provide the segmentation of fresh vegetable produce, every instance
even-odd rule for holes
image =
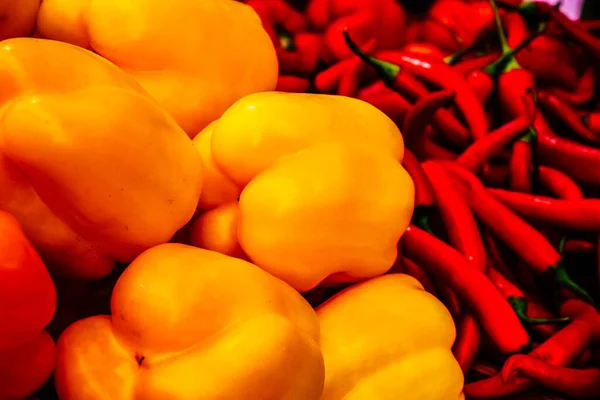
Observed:
[[[206,250],[178,244],[163,244],[142,253],[120,277],[113,291],[111,302],[112,316],[95,316],[76,322],[62,334],[57,344],[57,362],[54,376],[60,399],[128,399],[136,397],[149,398],[219,398],[242,399],[250,392],[258,399],[316,399],[322,393],[324,379],[323,360],[319,346],[319,322],[314,312],[301,296],[290,287],[250,263]]]
[[[109,274],[116,261],[129,262],[145,249],[166,241],[193,216],[200,193],[202,181],[201,160],[190,139],[138,84],[115,66],[90,52],[65,43],[39,39],[22,38],[3,41],[0,47],[0,68],[3,85],[0,151],[0,209],[11,213],[18,219],[27,235],[53,271],[62,275],[90,279],[97,279]]]
[[[0,392],[0,398],[4,400],[19,400],[31,395],[48,379],[54,367],[55,345],[49,334],[44,330],[53,316],[56,306],[56,290],[48,271],[22,230],[17,220],[9,214],[0,211]]]
[[[347,288],[316,309],[321,328],[321,347],[325,364],[325,387],[322,399],[333,400],[346,398],[369,399],[394,399],[400,397],[407,399],[463,399],[462,389],[463,381],[462,373],[450,350],[455,337],[455,332],[451,316],[441,303],[425,291],[416,279],[400,274],[393,274],[376,278]],[[415,384],[420,381],[427,384]]]
[[[33,278],[9,266],[0,300],[0,338],[8,334],[0,348],[0,399],[33,395],[30,400],[81,399],[328,399],[551,399],[598,398],[600,362],[600,172],[599,21],[572,21],[544,1],[500,0],[171,0],[19,0],[19,8],[0,5],[0,68],[0,218],[9,211],[13,236],[5,240],[0,229],[0,267],[14,265],[14,256],[27,240],[41,256],[32,262],[46,278]],[[54,345],[44,329],[58,342],[55,380],[43,383],[52,370]],[[52,284],[40,258],[47,266],[57,290],[51,302]],[[32,311],[11,305],[14,297]],[[46,289],[30,291],[43,281]]]
[[[272,43],[252,7],[230,0],[177,0],[176,5],[160,0],[43,0],[38,17],[38,32],[41,37],[67,42],[92,50],[115,64],[133,76],[144,88],[174,119],[189,136],[193,137],[238,99],[250,93],[275,89],[277,81],[277,59]]]

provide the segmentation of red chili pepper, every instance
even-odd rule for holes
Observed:
[[[550,273],[558,284],[565,288],[569,289],[593,303],[589,294],[573,281],[568,275],[560,255],[542,234],[514,213],[506,206],[491,195],[475,175],[455,163],[443,162],[443,165],[465,184],[466,195],[472,210],[476,217],[519,255],[527,264],[540,273]]]
[[[429,180],[421,164],[413,153],[409,149],[405,149],[402,165],[410,175],[414,183],[415,189],[415,212],[426,211],[435,204],[433,189]]]
[[[558,87],[553,87],[548,89],[548,92],[553,94],[562,100],[571,104],[579,106],[584,105],[591,101],[594,95],[595,77],[594,69],[590,67],[591,68],[587,68],[579,80],[576,88],[573,92],[567,91]]]
[[[410,42],[402,47],[402,51],[408,53],[412,54],[416,56],[428,57],[432,59],[443,60],[445,56],[443,52],[437,47],[429,43]]]
[[[357,98],[366,102],[374,106],[384,113],[398,125],[401,126],[407,113],[412,109],[412,105],[400,94],[390,89],[382,82],[378,81],[360,91]]]
[[[457,159],[457,163],[471,171],[476,172],[482,167],[495,155],[508,144],[527,131],[530,123],[529,119],[521,117],[510,122],[491,132],[468,147]]]
[[[548,166],[553,167],[565,173],[577,181],[594,185],[600,185],[600,149],[595,148],[588,146],[560,137],[554,133],[540,114],[539,112],[534,125],[538,135],[538,151],[540,162]]]
[[[439,279],[444,281],[469,307],[477,317],[483,328],[502,352],[509,354],[525,350],[529,345],[529,337],[512,308],[483,273],[475,268],[457,251],[432,235],[411,224],[402,237],[403,251],[406,256],[414,260],[426,270]]]
[[[539,384],[558,392],[574,397],[581,398],[600,398],[600,368],[593,368],[577,369],[552,365],[528,355],[515,355],[508,360],[502,371],[503,379],[508,382],[511,380],[511,376],[516,373],[527,376]]]
[[[440,166],[433,162],[424,162],[423,167],[424,171],[431,185],[435,198],[435,202],[443,220],[448,234],[449,243],[455,248],[477,269],[481,271],[486,271],[486,253],[477,224],[466,201],[461,193],[456,190],[448,173]]]
[[[497,52],[494,52],[478,57],[465,60],[458,63],[454,66],[454,69],[458,75],[466,77],[468,73],[476,70],[480,70],[492,63],[500,57],[501,57],[501,53]]]
[[[548,189],[553,194],[560,199],[571,200],[583,199],[584,197],[582,192],[578,185],[567,175],[556,169],[544,166],[540,166],[540,183]]]
[[[596,251],[596,245],[586,240],[580,239],[567,239],[564,244],[562,254],[577,253],[592,253]]]
[[[488,276],[498,289],[507,299],[523,323],[533,325],[566,323],[570,321],[569,317],[556,318],[539,303],[526,297],[522,290],[495,269],[490,267],[487,272]],[[550,334],[554,333],[554,330],[550,330]]]
[[[306,14],[310,22],[318,31],[323,32],[324,39],[331,57],[336,60],[346,59],[352,55],[345,44],[341,32],[347,28],[357,40],[363,45],[372,38],[376,41],[378,49],[387,49],[398,48],[403,44],[406,28],[406,14],[402,6],[394,0],[311,0],[306,10]]]
[[[597,341],[600,336],[600,328],[594,326],[597,322],[597,313],[594,308],[578,300],[568,300],[561,308],[561,315],[570,317],[573,321],[532,351],[530,355],[545,361],[550,364],[560,366],[569,365],[586,350],[591,341]],[[534,382],[526,377],[516,377],[509,382],[505,382],[500,373],[486,379],[466,384],[463,391],[467,397],[476,399],[508,396],[522,391],[534,386]]]
[[[532,168],[532,150],[529,140],[518,140],[513,144],[509,167],[510,169],[510,186],[513,190],[527,193],[532,192],[532,182],[531,178]]]
[[[451,90],[441,90],[443,91],[434,92],[419,99],[411,111],[407,114],[402,127],[402,132],[404,139],[407,144],[412,142],[416,137],[424,135],[426,127],[428,126],[433,116],[440,108],[445,107],[455,98],[455,92]]]
[[[511,48],[503,41],[501,35],[501,41],[504,45],[502,47],[502,55],[492,63],[480,70],[475,70],[466,75],[466,79],[469,85],[471,85],[483,103],[485,103],[494,89],[494,81],[500,73],[504,72],[506,65],[512,63],[513,69],[519,67],[514,58],[518,53],[526,47],[545,30],[546,24],[542,23],[534,33],[529,35],[516,46]],[[503,34],[501,25],[497,25],[498,32]],[[501,24],[499,16],[495,19],[497,24]]]
[[[482,229],[482,238],[484,242],[486,250],[486,254],[488,255],[488,264],[493,267],[500,271],[507,277],[514,281],[516,281],[515,277],[512,271],[509,267],[507,262],[505,259],[506,254],[500,249],[500,245],[497,240],[488,229]]]
[[[465,375],[470,369],[479,352],[481,341],[481,332],[476,320],[472,314],[466,314],[461,317],[457,327],[457,337],[452,349],[453,354],[460,366]]]
[[[555,199],[550,197],[513,192],[500,189],[488,189],[489,192],[497,199],[528,220],[539,221],[559,227],[576,230],[591,231],[600,231],[600,199],[577,199],[569,200]]]
[[[596,135],[584,125],[574,109],[573,109],[566,103],[562,101],[557,97],[551,94],[543,92],[538,93],[537,99],[539,103],[545,110],[561,120],[573,135],[586,142],[594,144],[600,144],[600,136]]]
[[[276,91],[298,93],[302,93],[307,91],[310,86],[310,81],[305,78],[293,76],[288,76],[280,75],[277,84]]]
[[[343,33],[349,48],[375,70],[389,86],[400,91],[405,85],[405,75],[401,71],[406,70],[425,81],[444,89],[454,90],[456,94],[455,102],[470,128],[472,136],[476,139],[483,137],[487,133],[488,123],[485,111],[473,90],[466,84],[465,80],[454,71],[452,67],[442,62],[429,62],[421,60],[406,54],[400,54],[394,53],[395,63],[388,62],[368,55],[353,42],[348,33]],[[380,58],[384,58],[387,53],[381,53]]]
[[[432,132],[431,127],[427,127],[425,134],[414,139],[411,148],[418,157],[423,160],[435,159],[444,160],[456,160],[457,154],[443,146],[435,142],[429,133]]]
[[[322,41],[319,35],[306,32],[306,24],[303,16],[283,0],[251,0],[246,3],[252,7],[259,16],[274,45],[278,57],[280,73],[296,75],[307,75],[312,73],[317,67],[318,62],[322,54]]]
[[[586,126],[596,135],[600,135],[600,112],[596,111],[597,112],[591,112],[584,114],[581,118],[581,122]]]
[[[464,43],[462,39],[455,31],[439,20],[431,17],[425,20],[422,25],[421,38],[426,42],[431,43],[447,52],[457,51]]]
[[[351,57],[338,62],[327,69],[319,73],[315,78],[315,86],[320,93],[334,93],[340,95],[351,97],[355,97],[358,92],[362,75],[365,70],[362,62],[359,57]],[[374,41],[370,41],[366,46],[370,48],[374,45]]]
[[[542,53],[535,53],[530,50],[525,49],[516,56],[518,62],[535,76],[540,79],[558,84],[570,89],[575,87],[577,83],[577,75],[575,69],[566,63],[567,60],[560,60]],[[506,25],[509,46],[515,46],[527,37],[528,33],[527,26],[522,17],[516,13],[507,13],[504,20]]]
[[[424,289],[437,297],[438,293],[431,279],[425,270],[418,265],[413,261],[403,256],[403,265],[402,272],[415,278],[422,284]]]
[[[600,38],[596,37],[583,27],[577,23],[571,20],[559,10],[545,3],[536,4],[538,2],[530,4],[526,3],[521,4],[520,9],[523,11],[531,10],[535,8],[543,14],[548,14],[551,18],[556,23],[567,32],[569,33],[571,37],[589,50],[596,58],[600,58]]]
[[[509,171],[507,167],[499,165],[486,164],[483,168],[481,176],[483,181],[486,186],[497,187],[506,187],[508,180],[509,175]]]

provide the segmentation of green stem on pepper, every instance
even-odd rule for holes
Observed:
[[[506,299],[512,307],[519,318],[522,322],[530,325],[549,324],[566,323],[570,322],[570,317],[554,318],[534,318],[527,316],[527,299],[524,297],[519,297],[511,296]]]

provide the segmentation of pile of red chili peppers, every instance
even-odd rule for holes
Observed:
[[[453,350],[466,375],[465,392],[468,398],[499,398],[540,386],[573,398],[600,398],[600,317],[595,304],[599,302],[600,186],[600,42],[600,21],[572,21],[546,3],[523,3],[519,0],[436,0],[426,7],[421,3],[420,11],[410,10],[398,0],[311,0],[305,3],[280,0],[250,0],[275,44],[280,62],[279,91],[339,94],[359,98],[379,108],[399,125],[408,148],[403,163],[416,185],[414,220],[399,244],[400,255],[392,271],[411,274],[446,304],[456,320],[457,339]]]

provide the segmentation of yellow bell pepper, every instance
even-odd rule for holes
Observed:
[[[168,241],[193,215],[201,190],[201,158],[187,135],[132,78],[104,59],[86,50],[64,43],[39,39],[22,38],[6,40],[0,43],[0,176],[0,208],[14,215],[23,226],[24,230],[54,272],[75,277],[93,279],[109,274],[116,261],[128,262],[149,247]]]
[[[23,37],[31,35],[34,31],[35,27],[37,14],[40,6],[40,0],[5,0],[0,2],[0,41],[3,40],[18,37]]]
[[[134,76],[141,84],[174,118],[181,127],[192,137],[223,113],[233,102],[247,94],[275,89],[278,77],[278,65],[274,47],[259,18],[252,8],[234,0],[44,0],[38,18],[38,30],[42,37],[68,42],[93,50]]]
[[[308,94],[289,94],[273,92],[252,94],[238,101],[196,138],[205,164],[213,166],[207,169],[207,180],[212,183],[203,190],[204,205],[214,207],[220,202],[232,202],[239,196],[239,212],[237,229],[230,227],[221,232],[235,232],[246,255],[257,265],[301,291],[307,291],[322,283],[355,282],[383,274],[392,266],[397,254],[396,244],[409,223],[413,209],[414,187],[410,177],[400,164],[404,150],[402,136],[394,123],[376,108],[362,101],[346,97]],[[213,232],[215,225],[199,219],[196,232]],[[236,188],[244,188],[239,195]],[[230,242],[225,248],[234,248]],[[231,218],[220,222],[233,222]]]
[[[322,400],[364,400],[369,399],[388,400],[462,400],[463,377],[460,367],[450,351],[455,338],[455,328],[450,314],[436,298],[424,291],[420,283],[410,276],[399,274],[389,274],[349,287],[317,308],[317,312],[321,326],[321,346],[325,364],[325,387]]]
[[[144,252],[125,271],[115,286],[111,301],[112,316],[96,316],[75,322],[58,339],[55,381],[60,400],[91,400],[100,399],[123,400],[146,399],[317,400],[323,392],[324,367],[319,345],[319,324],[315,313],[307,302],[293,289],[250,263],[206,250],[178,244],[163,244]]]
[[[237,201],[233,201],[222,205],[209,211],[204,212],[196,219],[191,223],[189,231],[189,244],[198,247],[209,250],[218,252],[229,256],[243,259],[247,258],[242,249],[239,243],[238,236],[239,214],[239,205]]]

